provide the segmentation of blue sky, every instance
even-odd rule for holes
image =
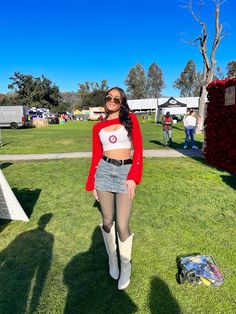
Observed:
[[[171,96],[179,96],[179,90],[172,88],[173,81],[178,78],[188,60],[192,59],[196,63],[198,72],[202,70],[202,58],[197,47],[184,42],[196,39],[200,30],[198,25],[193,19],[188,10],[181,7],[184,1],[177,0],[159,1],[150,0],[140,1],[126,0],[114,1],[102,0],[98,1],[92,0],[83,1],[69,0],[33,0],[9,1],[3,0],[1,4],[0,21],[1,48],[0,53],[0,92],[8,92],[7,86],[10,82],[9,78],[16,71],[37,77],[43,74],[59,87],[61,91],[77,91],[79,82],[107,80],[109,86],[119,86],[126,88],[124,82],[130,69],[136,64],[140,63],[146,70],[154,61],[162,69],[166,86],[162,95]],[[228,62],[236,59],[235,45],[236,41],[236,0],[226,0],[221,8],[221,20],[225,30],[226,36],[221,43],[216,55],[218,65],[225,69]],[[209,31],[212,36],[214,29],[210,26],[214,20],[214,8],[212,0],[205,0],[205,5],[202,14],[202,19],[209,23]]]

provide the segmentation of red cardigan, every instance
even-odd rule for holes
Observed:
[[[92,135],[92,159],[89,173],[86,185],[86,190],[91,192],[94,188],[95,175],[98,164],[103,155],[103,150],[102,145],[100,141],[99,134],[100,130],[111,125],[116,124],[121,124],[119,118],[110,120],[106,120],[96,123],[93,128]],[[129,115],[133,123],[132,134],[133,153],[132,160],[132,165],[128,174],[127,180],[134,180],[136,184],[140,183],[142,176],[143,155],[142,146],[142,137],[138,120],[135,114],[130,113]]]

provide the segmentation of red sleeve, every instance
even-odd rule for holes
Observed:
[[[89,173],[86,184],[86,190],[88,191],[92,191],[94,188],[95,175],[98,163],[102,157],[103,153],[102,145],[100,141],[99,134],[98,134],[100,129],[98,126],[98,124],[95,124],[93,128],[92,135],[92,157],[91,164],[90,168]]]
[[[130,114],[133,124],[132,134],[133,154],[132,161],[132,165],[128,174],[127,179],[128,180],[134,180],[136,184],[139,184],[141,180],[142,176],[143,160],[142,137],[142,136],[139,123],[137,118],[135,114]]]

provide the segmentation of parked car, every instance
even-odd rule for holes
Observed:
[[[28,108],[24,106],[12,106],[8,105],[10,106],[0,106],[0,127],[11,127],[12,129],[16,129],[20,127],[28,124],[28,118],[27,111],[28,113]]]

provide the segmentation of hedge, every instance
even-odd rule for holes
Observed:
[[[236,78],[228,79],[214,81],[208,85],[208,98],[205,125],[205,137],[204,156],[209,163],[226,170],[236,175],[236,95]],[[231,96],[231,101],[229,105],[227,105],[228,96]]]

